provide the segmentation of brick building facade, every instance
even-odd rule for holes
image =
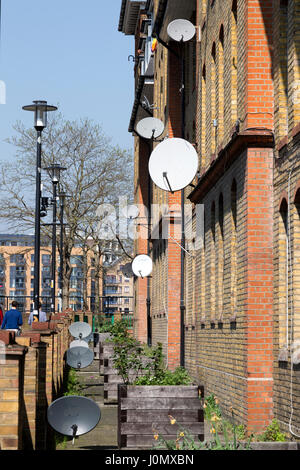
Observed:
[[[185,365],[196,381],[204,385],[206,394],[215,393],[226,415],[233,406],[238,421],[247,425],[249,431],[260,431],[276,416],[283,429],[300,434],[298,360],[300,333],[300,274],[297,267],[300,233],[300,166],[297,159],[299,151],[300,111],[299,53],[300,0],[216,0],[198,1],[160,0],[133,2],[122,0],[119,30],[135,36],[136,52],[135,79],[138,86],[129,131],[135,133],[135,201],[139,204],[166,204],[167,210],[151,224],[151,243],[140,239],[136,240],[135,253],[148,252],[154,264],[151,280],[136,280],[136,335],[143,340],[149,336],[153,343],[162,342],[169,366]],[[161,138],[183,137],[194,145],[199,157],[199,171],[190,188],[172,194],[159,189],[149,179],[147,164],[151,149],[157,142],[146,142],[134,132],[136,123],[146,115],[142,105],[144,45],[148,41],[143,25],[146,19],[151,25],[151,34],[158,42],[152,57],[152,114],[164,122],[165,131]],[[204,245],[190,256],[185,252],[182,270],[182,250],[171,238],[164,240],[155,236],[165,220],[170,224],[170,236],[177,225],[181,202],[192,205],[192,219],[187,223],[196,228],[196,205],[204,205]],[[172,41],[167,34],[167,25],[176,18],[188,19],[196,26],[196,34],[191,41],[181,44]],[[182,57],[184,61],[184,107],[182,103]],[[180,243],[182,238],[173,232],[173,237]],[[182,298],[182,278],[184,282],[184,302]],[[131,30],[126,30],[130,20]]]

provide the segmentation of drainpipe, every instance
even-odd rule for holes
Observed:
[[[147,306],[147,338],[148,346],[152,347],[152,329],[151,310],[151,306],[150,283],[150,278],[148,275],[147,280],[147,298],[146,302]],[[147,249],[147,253],[150,257],[150,248],[151,216],[152,218],[151,210],[152,192],[152,188],[151,179],[148,171],[148,192],[147,190],[148,196],[148,232]],[[149,158],[153,149],[153,141],[147,144],[149,145]]]
[[[181,191],[181,229],[182,233],[181,238],[181,245],[183,249],[181,249],[181,277],[180,300],[180,366],[183,367],[185,366],[185,314],[184,289],[184,278],[185,256],[185,219],[184,202],[185,192],[183,188]],[[182,78],[181,101],[181,133],[183,140],[185,137],[185,61],[182,53]]]

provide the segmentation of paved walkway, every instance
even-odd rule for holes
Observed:
[[[99,361],[95,359],[90,366],[76,373],[81,385],[81,393],[85,396],[94,400],[99,405],[101,412],[101,418],[97,426],[90,432],[75,439],[74,447],[72,444],[72,440],[68,440],[66,444],[59,446],[57,450],[92,450],[113,449],[117,449],[117,405],[104,405],[103,396],[103,375],[99,375]]]

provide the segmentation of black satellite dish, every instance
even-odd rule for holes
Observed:
[[[82,369],[89,366],[93,361],[94,357],[94,355],[93,351],[88,348],[84,347],[77,346],[71,348],[67,350],[67,362],[69,366],[75,369]]]
[[[90,325],[88,323],[84,322],[75,322],[70,325],[69,330],[70,333],[73,337],[81,339],[85,338],[90,335],[92,329]]]
[[[85,434],[89,432],[96,427],[101,417],[101,411],[98,405],[92,400],[86,397],[74,396],[66,396],[56,400],[48,407],[47,414],[47,418],[50,425],[53,429],[61,434],[68,436],[73,437],[73,445],[75,437]]]

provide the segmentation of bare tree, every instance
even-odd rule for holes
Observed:
[[[79,232],[85,229],[87,220],[90,226],[95,226],[97,207],[102,204],[109,204],[117,206],[120,196],[131,196],[133,184],[133,160],[130,152],[112,144],[110,139],[103,132],[100,126],[87,119],[76,121],[65,120],[61,114],[57,113],[49,117],[48,125],[43,134],[42,151],[42,168],[46,167],[53,163],[59,163],[67,169],[61,175],[60,187],[70,196],[66,202],[64,214],[65,223],[69,226],[67,231],[64,227],[64,255],[63,284],[64,291],[63,308],[67,307],[69,303],[69,296],[70,278],[72,269],[70,261],[72,249]],[[36,133],[33,129],[26,129],[21,122],[17,122],[14,127],[16,135],[6,141],[16,147],[16,160],[10,163],[3,163],[0,168],[2,179],[2,189],[0,197],[0,219],[4,220],[10,228],[21,233],[34,228],[35,199]],[[51,180],[46,172],[42,172],[43,195],[51,195]],[[49,232],[50,228],[42,227],[43,232]]]

